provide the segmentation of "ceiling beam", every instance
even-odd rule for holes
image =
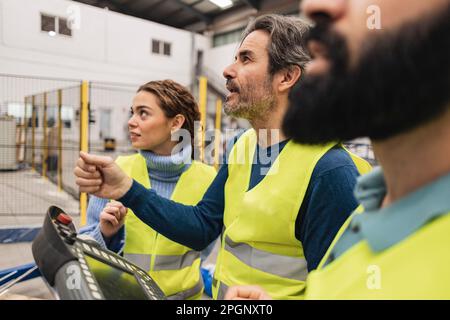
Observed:
[[[213,22],[213,16],[200,11],[200,10],[194,8],[194,6],[206,0],[198,0],[189,5],[180,0],[160,0],[150,4],[144,10],[132,10],[129,5],[131,1],[122,2],[117,0],[76,0],[74,1],[85,3],[90,3],[93,5],[100,7],[108,7],[112,11],[116,11],[126,15],[132,16],[165,24],[164,19],[158,19],[150,18],[151,11],[154,10],[163,4],[170,1],[180,7],[169,14],[173,16],[176,13],[183,11],[190,14],[192,18],[209,25]],[[174,25],[186,24],[181,21]],[[177,19],[173,18],[174,19],[168,19],[173,21]],[[193,21],[190,18],[189,21]]]
[[[261,6],[261,0],[244,0],[245,3],[251,7],[257,10],[260,10]]]
[[[132,16],[147,20],[152,20],[154,19],[150,19],[148,15],[146,15],[146,12],[140,11],[142,10],[137,11],[130,9],[129,5],[128,4],[130,1],[124,3],[120,3],[115,0],[109,0],[108,2],[113,5],[113,7],[119,11],[121,13]]]
[[[117,8],[121,13],[128,15],[137,16],[141,17],[138,13],[130,9],[128,5],[121,3],[120,3],[115,0],[109,0],[108,2],[113,5],[113,7]]]
[[[173,1],[179,5],[184,9],[194,15],[199,19],[207,24],[209,24],[212,22],[212,18],[198,10],[189,5],[188,5],[180,0],[171,0]]]
[[[146,13],[151,11],[157,8],[163,4],[167,0],[158,0],[160,1],[156,1],[156,2],[149,5],[145,7],[142,11]]]
[[[158,21],[163,22],[163,21],[170,25],[174,25],[171,23],[170,22],[174,19],[178,19],[177,15],[184,11],[184,9],[183,8],[179,8],[167,13],[166,13],[158,19]]]

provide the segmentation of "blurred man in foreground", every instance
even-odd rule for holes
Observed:
[[[355,193],[366,212],[354,215],[344,225],[316,270],[308,276],[306,298],[313,299],[450,299],[450,95],[450,0],[396,0],[304,0],[301,8],[316,24],[310,35],[308,47],[313,58],[307,69],[307,75],[301,88],[291,95],[291,107],[285,118],[284,127],[286,134],[305,144],[319,144],[337,140],[341,141],[367,136],[372,140],[374,151],[382,167],[359,179]],[[259,287],[232,287],[227,294],[227,299],[270,299],[268,295]]]

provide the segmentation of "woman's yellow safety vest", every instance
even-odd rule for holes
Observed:
[[[225,188],[224,230],[213,283],[213,296],[222,300],[229,286],[255,284],[260,286],[275,299],[297,299],[304,294],[305,282],[308,272],[301,242],[295,236],[295,222],[313,171],[317,163],[328,150],[336,144],[330,144],[323,146],[309,146],[297,144],[291,141],[285,146],[262,181],[252,189],[248,190],[257,139],[256,132],[250,129],[240,137],[230,152],[228,167],[229,173]],[[350,155],[361,173],[366,173],[370,167],[365,161],[354,155]]]
[[[124,256],[148,272],[170,299],[199,299],[203,292],[203,283],[200,271],[200,252],[172,241],[160,234],[144,223],[129,209],[127,215],[125,225],[126,235],[124,251]],[[197,161],[193,161],[189,168],[182,174],[173,192],[171,200],[187,205],[196,205],[201,199],[216,175],[215,169]],[[140,154],[118,157],[116,162],[125,173],[147,188],[151,187],[146,161]]]
[[[416,232],[397,244],[381,252],[373,252],[365,239],[353,246],[334,261],[327,265],[323,266],[338,240],[350,224],[350,220],[344,225],[322,261],[318,269],[312,272],[308,278],[305,298],[310,299],[450,299],[450,212],[424,226]]]

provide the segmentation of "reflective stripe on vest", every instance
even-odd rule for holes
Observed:
[[[124,253],[124,257],[128,260],[132,262],[144,270],[150,270],[151,259],[151,255],[145,254],[138,254]]]
[[[231,253],[241,261],[247,265],[262,271],[268,273],[281,277],[295,280],[304,281],[308,275],[306,259],[275,254],[254,248],[245,243],[234,243],[227,235],[225,238],[225,249]]]
[[[126,234],[124,253],[126,257],[148,272],[170,299],[200,298],[203,288],[203,284],[200,272],[200,253],[169,239],[158,233],[140,220],[130,209],[127,215],[125,224]],[[171,200],[187,205],[194,205],[200,201],[215,176],[215,170],[207,165],[194,161],[188,169],[181,176],[176,185],[172,195]],[[145,187],[150,189],[151,185],[145,160],[139,153],[131,156],[119,157],[116,162],[127,174]]]
[[[229,288],[227,285],[222,282],[219,283],[217,279],[214,278],[213,281],[213,286],[217,286],[218,284],[218,288],[217,299],[220,300],[224,300],[226,294]]]
[[[177,270],[192,266],[195,261],[200,258],[200,252],[191,250],[183,255],[154,255],[154,261],[153,271],[172,270]],[[124,255],[127,259],[131,261],[145,270],[149,270],[151,262],[152,255],[148,254],[137,254],[125,253]]]
[[[195,298],[200,298],[204,288],[203,278],[200,276],[198,281],[195,286],[191,288],[184,291],[179,292],[173,295],[167,297],[169,301],[170,300],[186,300],[190,298],[192,299]]]
[[[154,271],[169,270],[176,270],[181,269],[192,266],[195,261],[200,258],[200,252],[196,251],[189,251],[181,256],[174,255],[168,256],[170,255],[159,255],[155,257]]]
[[[155,256],[155,264],[153,271],[171,270],[175,270],[182,269],[186,267],[190,267],[200,256],[200,253],[196,251],[188,251],[185,255],[181,256]],[[200,276],[198,281],[195,286],[189,289],[183,291],[177,292],[176,294],[166,297],[170,300],[185,300],[200,295],[200,297],[204,289],[203,278]],[[151,261],[151,255],[143,254],[135,254],[125,253],[124,257],[138,266],[145,270],[149,270]]]

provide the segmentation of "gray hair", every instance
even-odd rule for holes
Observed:
[[[258,30],[262,30],[269,33],[271,40],[268,47],[269,61],[269,73],[272,75],[281,70],[285,69],[289,69],[294,65],[299,66],[303,72],[307,63],[311,60],[306,47],[305,42],[305,38],[310,28],[309,24],[300,18],[292,16],[284,16],[276,14],[268,14],[261,16],[250,22],[243,34],[241,39],[242,41],[251,33]]]

